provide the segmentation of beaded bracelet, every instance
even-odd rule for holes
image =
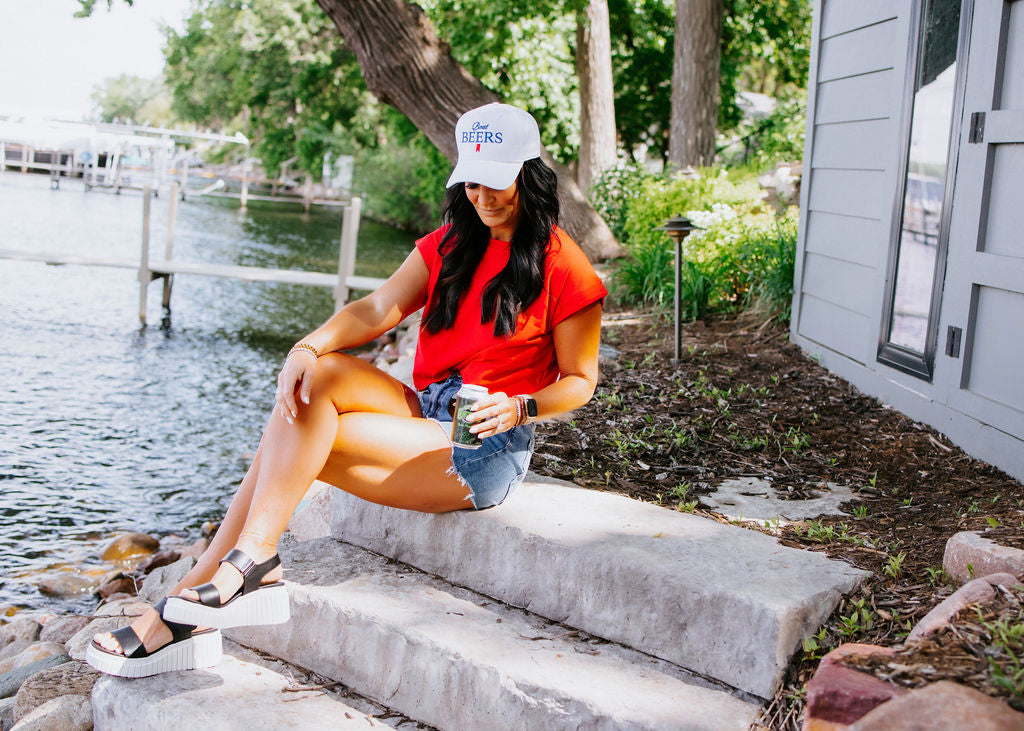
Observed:
[[[515,403],[516,411],[516,417],[513,426],[516,427],[522,424],[522,412],[519,397],[513,397],[513,402]]]
[[[521,395],[517,395],[515,398],[517,406],[517,426],[526,424],[529,418],[525,401],[525,396]]]
[[[320,354],[315,347],[307,343],[300,342],[293,346],[288,353],[288,356],[299,351],[307,351],[313,354],[315,358],[319,358]]]

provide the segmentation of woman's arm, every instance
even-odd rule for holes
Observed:
[[[429,273],[420,251],[414,249],[395,273],[378,289],[365,297],[350,303],[337,312],[320,327],[299,341],[314,346],[320,354],[361,346],[398,325],[404,318],[424,305]]]
[[[554,345],[560,373],[559,380],[531,395],[536,400],[538,410],[537,419],[549,418],[581,407],[592,398],[597,382],[602,302],[595,302],[557,324],[553,330]],[[479,402],[475,412],[480,430],[470,429],[483,438],[508,430],[514,426],[517,412],[513,398],[516,394],[499,393],[492,394]]]
[[[343,307],[320,327],[299,341],[312,347],[321,355],[362,345],[398,325],[404,318],[424,305],[429,277],[429,272],[420,252],[415,248],[395,273],[376,291]],[[297,392],[300,402],[308,404],[312,386],[314,368],[317,358],[311,350],[293,348],[279,374],[276,396],[284,417],[290,422],[298,415]]]
[[[602,302],[596,302],[570,316],[555,326],[553,333],[555,351],[560,373],[560,380],[531,395],[537,400],[538,419],[559,415],[576,409],[586,404],[593,396],[597,384]]]

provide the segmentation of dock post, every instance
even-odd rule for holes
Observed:
[[[243,162],[240,201],[240,206],[243,210],[247,208],[248,190],[248,175],[250,163],[248,158]]]
[[[361,197],[352,197],[349,205],[343,209],[343,220],[340,244],[338,272],[338,282],[334,291],[336,311],[341,309],[349,298],[349,289],[347,285],[347,279],[354,274],[357,248],[357,236],[361,212]]]
[[[152,190],[151,185],[146,184],[143,191],[143,219],[140,264],[138,276],[140,287],[140,296],[139,315],[142,326],[146,327],[146,306],[148,285],[151,279],[151,272],[149,268],[149,241],[151,194]]]
[[[186,191],[188,182],[189,168],[189,160],[185,156],[182,160],[183,167],[180,194],[181,201],[184,201],[186,197]]]
[[[170,262],[172,258],[174,232],[179,185],[178,181],[172,181],[170,186],[167,229],[165,252],[165,261]],[[162,305],[166,310],[169,310],[173,279],[173,273],[164,274]]]
[[[307,214],[310,211],[312,198],[313,198],[313,183],[311,174],[307,173],[304,184],[303,191],[303,202],[304,210]]]

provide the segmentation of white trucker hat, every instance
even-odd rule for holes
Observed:
[[[461,116],[456,126],[456,138],[458,150],[458,162],[445,187],[450,187],[458,183],[477,183],[496,190],[503,190],[511,186],[518,175],[524,161],[539,157],[541,153],[539,130],[536,121],[528,112],[513,106],[497,103],[493,103],[469,111]]]

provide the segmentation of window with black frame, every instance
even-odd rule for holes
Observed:
[[[880,338],[879,360],[914,375],[930,380],[936,347],[938,306],[945,264],[948,209],[955,165],[950,165],[951,134],[959,93],[958,55],[960,34],[961,0],[921,0],[916,55],[908,72],[913,74],[913,92],[905,118],[910,118],[910,126],[904,138],[905,152],[901,194],[894,212],[894,239],[891,244],[887,297]]]

